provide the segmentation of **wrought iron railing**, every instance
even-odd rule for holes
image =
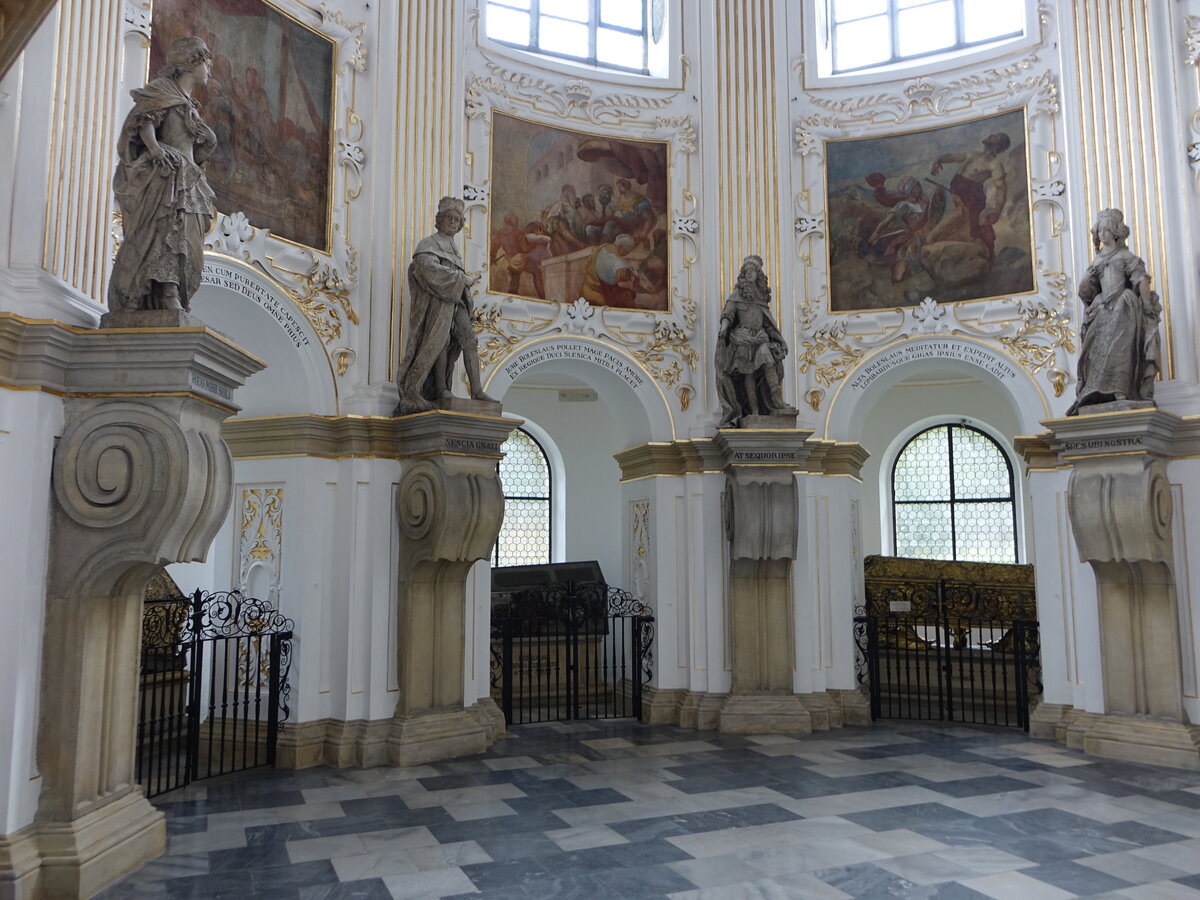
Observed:
[[[595,582],[571,582],[515,592],[509,600],[492,608],[491,690],[509,724],[592,718],[641,717],[643,689],[653,675],[654,617],[650,608],[627,592]]]
[[[872,557],[867,560],[866,602],[857,608],[853,630],[857,649],[856,674],[862,690],[869,695],[873,718],[931,719],[1029,728],[1031,709],[1042,693],[1039,633],[1031,567],[979,565],[980,584],[938,575],[940,566],[954,566],[956,575],[973,575],[971,564]],[[904,579],[904,567],[919,568],[925,577]]]
[[[205,593],[198,590],[191,596],[147,603],[143,619],[136,778],[153,797],[202,778],[274,763],[281,723],[288,717],[293,623],[267,602],[232,592]]]

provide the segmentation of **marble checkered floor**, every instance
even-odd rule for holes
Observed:
[[[1034,900],[1074,897],[1200,898],[1200,773],[1100,760],[1014,732],[908,723],[850,727],[805,737],[724,735],[623,721],[522,726],[483,755],[406,769],[257,771],[191,786],[157,800],[167,817],[170,852],[99,895],[105,898],[416,898],[466,895],[491,898],[845,898],[1016,898]]]

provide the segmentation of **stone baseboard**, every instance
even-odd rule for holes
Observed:
[[[813,731],[812,717],[798,694],[731,694],[721,706],[718,716],[718,730],[723,733],[750,734],[756,733],[783,734],[807,734]]]
[[[425,711],[414,715],[393,718],[387,743],[391,764],[400,766],[419,765],[428,762],[484,752],[489,745],[488,731],[473,708]]]
[[[1031,736],[1054,740],[1069,747],[1096,756],[1195,770],[1200,770],[1200,726],[1142,717],[1090,713],[1065,705],[1042,703],[1031,714]]]
[[[40,865],[40,861],[35,828],[31,825],[10,834],[0,836],[0,900],[32,900],[36,895]]]
[[[824,692],[832,701],[836,703],[841,713],[841,725],[872,725],[873,721],[871,715],[870,700],[867,694],[857,689],[837,689]]]
[[[38,852],[42,858],[37,887],[39,898],[88,898],[166,850],[166,832],[164,814],[153,807],[138,790],[131,792],[77,819],[67,822],[45,822],[36,824]]]
[[[395,719],[361,720],[325,719],[288,725],[278,742],[276,767],[282,769],[300,769],[318,766],[338,768],[363,768],[395,764],[392,736]],[[482,735],[483,745],[479,749],[466,752],[480,752],[506,734],[506,725],[503,714],[490,698],[484,698],[465,710],[457,711],[467,716],[467,724]],[[431,757],[425,761],[463,754],[455,752],[443,757]]]
[[[644,689],[642,721],[648,724],[671,724],[699,730],[718,730],[722,706],[729,698],[730,694],[689,691],[685,689],[658,689],[649,686]],[[770,696],[795,696],[808,716],[809,726],[805,731],[824,730],[850,725],[871,725],[869,698],[857,690],[828,690],[828,691],[794,695],[765,695]]]

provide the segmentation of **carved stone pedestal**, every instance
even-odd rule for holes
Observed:
[[[45,627],[38,761],[44,782],[34,829],[41,861],[35,896],[51,898],[88,897],[164,850],[164,818],[145,799],[133,776],[143,589],[153,572],[168,562],[202,560],[228,509],[232,484],[232,458],[220,435],[221,422],[235,411],[231,394],[263,364],[210,330],[192,329],[73,332],[65,381],[65,430],[55,452],[52,477],[53,503]]]
[[[1105,707],[1103,715],[1080,713],[1067,728],[1086,752],[1159,764],[1200,768],[1200,730],[1188,723],[1182,699],[1182,667],[1172,539],[1172,498],[1165,460],[1171,457],[1171,439],[1180,420],[1151,407],[1103,412],[1044,422],[1052,433],[1051,445],[1072,468],[1068,491],[1068,506],[1075,541],[1083,561],[1091,564],[1097,584]]]
[[[794,471],[802,466],[809,449],[804,445],[811,432],[794,430],[794,417],[779,417],[778,428],[720,430],[716,440],[726,459],[725,519],[730,545],[730,609],[732,640],[732,690],[716,717],[719,731],[741,733],[812,732],[811,714],[793,691],[795,656],[792,572],[797,550],[799,506]]]
[[[479,405],[480,413],[438,410],[402,417],[395,422],[404,469],[397,496],[400,537],[398,665],[400,696],[388,741],[391,761],[399,766],[482,752],[504,729],[502,716],[491,701],[464,705],[466,595],[464,582],[473,563],[489,556],[503,520],[503,497],[496,468],[502,443],[520,421],[489,414],[497,404]]]

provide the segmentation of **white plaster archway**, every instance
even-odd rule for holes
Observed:
[[[925,374],[940,375],[955,373],[993,387],[1009,401],[1023,431],[1030,433],[1040,430],[1040,421],[1052,415],[1048,399],[1037,384],[1013,359],[986,342],[951,336],[931,336],[900,341],[885,345],[866,358],[840,383],[827,412],[824,431],[824,438],[846,441],[858,440],[870,411],[889,389],[902,382]]]
[[[192,299],[192,313],[208,325],[267,363],[267,369],[255,375],[235,394],[235,402],[242,407],[241,416],[258,416],[304,413],[335,416],[338,412],[338,389],[329,361],[319,337],[289,298],[272,283],[247,266],[227,257],[207,254],[202,284]]]
[[[521,345],[487,377],[486,386],[488,393],[501,401],[515,382],[528,373],[558,372],[580,380],[594,388],[602,400],[611,407],[619,425],[624,448],[648,441],[669,441],[674,439],[674,422],[667,400],[654,380],[634,358],[606,343],[583,337],[557,335]]]

